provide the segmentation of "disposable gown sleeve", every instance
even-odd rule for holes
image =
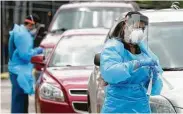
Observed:
[[[19,33],[15,35],[15,42],[14,40],[16,48],[18,51],[19,57],[24,60],[30,62],[31,58],[37,54],[37,48],[33,49],[32,48],[31,44],[32,46],[32,44],[30,39],[31,39],[33,38],[28,38],[28,37],[32,37],[31,36],[24,32],[23,33]]]
[[[158,75],[156,72],[153,76],[153,82],[151,94],[152,96],[155,95],[160,95],[163,85],[162,79],[159,77],[162,75],[163,71],[158,61],[158,66],[155,68],[159,71]]]
[[[100,61],[100,69],[102,76],[103,79],[110,84],[115,84],[120,82],[125,81],[129,78],[131,77],[131,72],[133,71],[134,67],[133,61],[125,62],[124,61],[124,56],[127,56],[124,53],[124,47],[122,43],[121,42],[114,39],[109,39],[104,47],[103,51],[101,52]]]
[[[161,65],[160,65],[158,57],[155,55],[147,45],[147,42],[141,42],[140,45],[141,49],[151,58],[157,61],[158,62],[158,66],[155,67],[156,69],[159,73],[157,74],[158,73],[153,73],[153,81],[151,93],[152,97],[154,95],[159,95],[161,92],[163,86],[162,79],[161,80],[160,75],[162,75],[163,71]]]
[[[162,75],[163,71],[158,58],[151,50],[150,48],[149,51],[149,52],[152,57],[152,58],[156,60],[158,64],[159,65],[155,67],[156,69],[159,73],[154,73],[153,76],[153,82],[151,94],[152,96],[156,95],[160,95],[163,85],[162,79],[159,77]]]

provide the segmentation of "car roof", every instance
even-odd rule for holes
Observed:
[[[141,13],[145,15],[149,18],[149,22],[151,23],[160,22],[183,22],[183,9],[177,9],[179,10],[171,9],[165,9],[161,10],[148,10],[140,11]]]
[[[84,3],[80,2],[82,3],[74,3],[66,4],[62,5],[59,9],[68,9],[73,8],[88,7],[126,7],[133,8],[132,4],[130,3],[122,3],[108,2],[82,2]]]
[[[183,9],[176,9],[178,10],[172,9],[163,9],[159,10],[144,10],[138,11],[141,13],[145,15],[149,18],[149,23],[153,23],[168,22],[183,22]],[[124,21],[125,17],[124,19],[125,15],[129,12],[124,12],[126,13],[122,13],[122,15],[117,19],[116,19],[115,23],[110,30],[108,36],[110,37],[114,36],[113,35],[116,31],[117,26],[123,21]]]
[[[58,35],[54,35],[54,36],[50,34],[47,35],[48,38],[46,38],[41,42],[40,46],[43,47],[49,48],[53,48],[60,39],[66,36],[72,36],[87,35],[100,35],[107,36],[109,29],[99,28],[94,28],[90,29],[74,29],[68,30],[63,33]]]
[[[94,28],[92,29],[73,29],[65,31],[62,35],[65,36],[80,35],[107,35],[107,34],[109,30],[110,29],[98,28]]]

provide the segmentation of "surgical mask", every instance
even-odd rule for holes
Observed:
[[[145,33],[141,28],[135,29],[133,29],[129,28],[129,29],[124,31],[125,33],[124,40],[128,43],[137,44],[144,40],[146,37]]]
[[[35,28],[31,30],[30,29],[30,34],[33,35],[31,36],[35,38],[36,32],[37,34],[37,29]]]

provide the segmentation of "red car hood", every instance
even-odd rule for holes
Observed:
[[[58,80],[60,81],[63,86],[70,85],[83,85],[83,86],[87,85],[88,81],[88,79],[92,71],[92,68],[91,67],[85,68],[87,67],[78,67],[80,68],[76,67],[54,67],[50,68],[47,68],[47,71]]]

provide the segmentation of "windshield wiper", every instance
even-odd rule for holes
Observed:
[[[52,33],[53,33],[61,31],[63,32],[67,30],[66,28],[58,28],[60,29],[56,29],[49,32]]]
[[[70,64],[64,66],[68,67],[71,67],[73,65],[68,65]]]
[[[163,70],[166,71],[182,71],[183,69],[183,67],[173,68],[164,67]]]

